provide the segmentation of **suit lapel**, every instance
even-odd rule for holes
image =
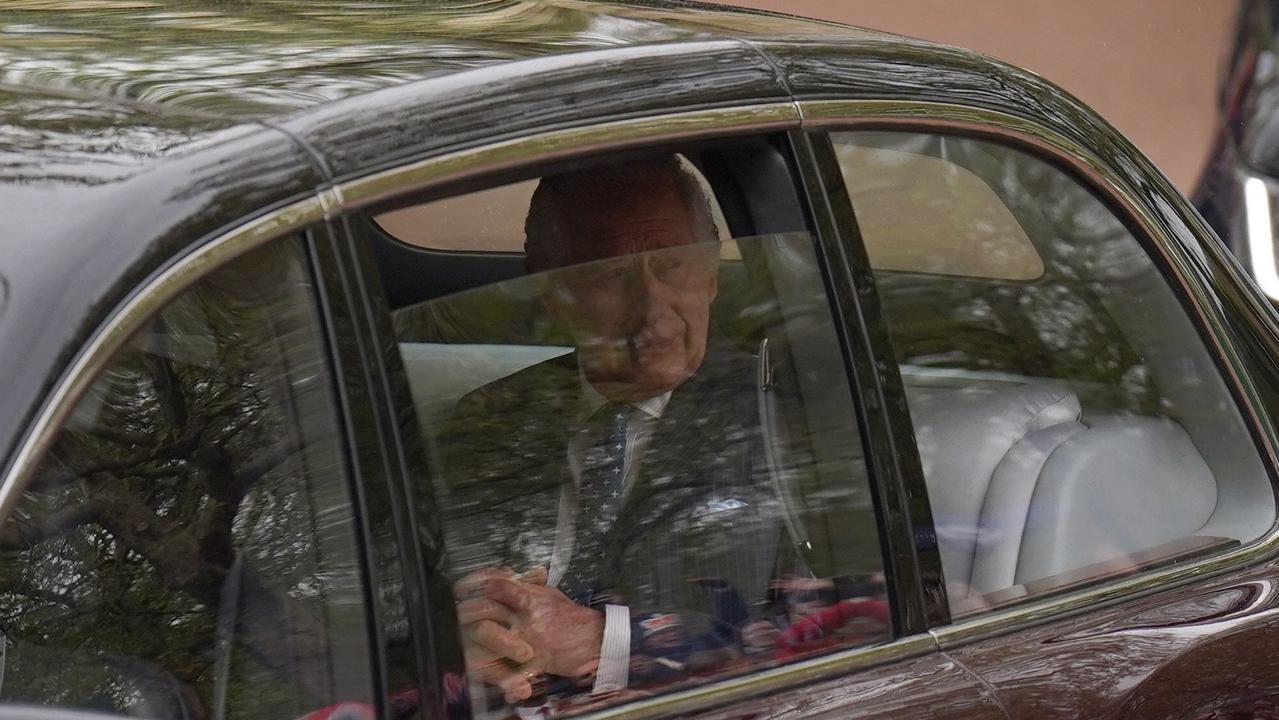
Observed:
[[[606,546],[615,551],[633,547],[641,536],[655,528],[669,528],[674,519],[696,513],[719,488],[741,483],[746,450],[756,424],[751,422],[754,404],[753,365],[749,355],[720,352],[713,357],[709,352],[702,370],[675,390],[662,416],[658,418],[618,522],[606,539]]]

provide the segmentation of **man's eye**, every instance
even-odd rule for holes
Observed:
[[[602,282],[616,282],[625,279],[629,273],[629,269],[619,266],[603,269],[595,277]]]

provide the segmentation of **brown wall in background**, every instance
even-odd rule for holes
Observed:
[[[1230,37],[1237,4],[1235,0],[733,0],[733,4],[837,21],[975,49],[1036,72],[1084,100],[1149,155],[1184,192],[1190,191],[1206,159],[1215,120],[1216,82]]]

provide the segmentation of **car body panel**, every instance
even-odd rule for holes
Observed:
[[[286,117],[300,110],[419,80],[526,59],[608,48],[749,36],[885,35],[877,32],[781,15],[684,3],[614,4],[599,2],[509,0],[426,3],[401,0],[373,3],[344,3],[338,7],[323,0],[270,0],[252,3],[199,2],[174,8],[158,3],[109,3],[76,7],[73,13],[49,3],[20,0],[5,4],[6,26],[0,36],[0,83],[60,88],[244,120]]]
[[[998,690],[1012,717],[1059,718],[1089,717],[1166,718],[1263,717],[1277,706],[1274,689],[1279,682],[1279,663],[1269,650],[1279,638],[1279,598],[1274,581],[1275,564],[1267,563],[1199,585],[1160,592],[1076,617],[953,649],[947,653],[982,675]]]
[[[531,59],[409,84],[311,110],[281,123],[283,127],[317,149],[337,180],[355,177],[403,163],[476,144],[619,119],[712,107],[740,106],[790,101],[768,59],[746,44],[731,39],[629,47]]]
[[[1000,698],[975,675],[961,664],[942,654],[932,654],[924,657],[866,669],[852,675],[810,684],[796,689],[702,713],[694,716],[706,720],[736,720],[762,716],[782,720],[793,718],[943,718],[959,720],[990,720],[1009,717],[1003,710]]]

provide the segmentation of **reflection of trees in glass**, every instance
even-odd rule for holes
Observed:
[[[881,570],[881,554],[851,398],[810,236],[796,235],[735,240],[743,260],[718,262],[718,292],[711,310],[711,349],[692,379],[675,389],[664,415],[650,427],[652,443],[618,522],[634,529],[608,556],[626,558],[626,589],[639,596],[673,595],[692,606],[703,591],[689,577],[753,578],[736,584],[748,601],[762,603],[771,578],[790,556],[800,555],[808,570],[824,576],[866,574]],[[413,373],[420,408],[426,406],[427,444],[434,449],[451,559],[456,573],[503,565],[520,570],[550,562],[571,433],[585,422],[579,416],[582,378],[571,354],[544,361],[530,352],[540,347],[558,356],[571,350],[570,334],[550,316],[540,299],[564,269],[480,287],[400,309],[395,321],[396,334],[433,363]],[[771,344],[778,467],[770,468],[760,454],[764,440],[759,423],[756,355],[765,336]],[[732,468],[750,467],[755,475],[715,488],[707,479],[717,464]],[[671,249],[645,253],[655,263]],[[670,538],[680,538],[681,550],[669,550]]]
[[[170,305],[112,361],[82,401],[0,535],[0,627],[8,638],[8,664],[0,694],[6,699],[143,711],[169,717],[180,707],[200,718],[222,699],[242,717],[289,717],[329,700],[327,642],[326,606],[350,592],[354,570],[321,554],[331,542],[343,543],[350,556],[349,510],[328,506],[321,483],[339,480],[337,460],[312,436],[326,433],[326,373],[318,356],[309,295],[300,294],[293,245],[254,253],[209,278]]]
[[[1044,275],[1032,282],[882,272],[876,274],[899,359],[914,364],[1011,372],[1020,375],[1071,379],[1080,394],[1093,393],[1102,406],[1149,413],[1155,411],[1156,396],[1141,353],[1116,318],[1120,304],[1140,301],[1115,290],[1127,279],[1154,272],[1150,259],[1111,213],[1067,175],[1043,162],[990,143],[959,138],[881,133],[844,136],[853,140],[931,154],[967,168],[987,182],[1018,219],[1043,261]]]

